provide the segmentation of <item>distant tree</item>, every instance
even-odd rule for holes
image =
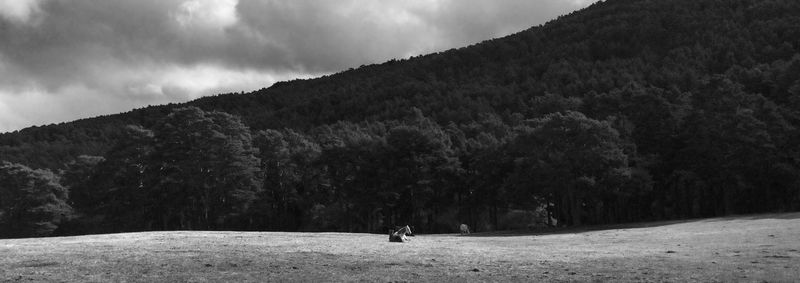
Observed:
[[[531,117],[540,117],[551,113],[568,111],[578,111],[582,103],[581,99],[577,97],[572,97],[566,98],[560,95],[551,93],[545,93],[545,95],[533,98],[531,102]]]
[[[459,165],[458,161],[454,156],[448,134],[437,124],[424,116],[419,112],[415,112],[406,124],[401,124],[390,129],[386,136],[386,149],[383,156],[384,160],[383,169],[386,174],[383,187],[387,193],[393,193],[397,198],[387,202],[390,213],[386,215],[388,223],[402,221],[416,225],[423,224],[429,226],[437,211],[434,204],[439,197],[448,187],[447,178],[456,172]]]
[[[263,189],[259,195],[256,210],[260,218],[261,224],[270,229],[296,230],[301,228],[305,210],[311,208],[314,204],[312,198],[316,184],[315,180],[316,174],[313,165],[320,153],[320,146],[304,135],[291,130],[280,131],[272,130],[256,132],[254,144],[259,150],[260,166],[262,174]]]
[[[153,169],[150,160],[153,150],[153,132],[140,126],[128,125],[122,130],[124,137],[120,139],[103,158],[86,156],[78,159],[69,165],[64,175],[72,191],[70,200],[77,213],[77,217],[74,229],[86,233],[90,232],[94,233],[149,230],[156,229],[153,219],[155,200],[150,198],[151,173]]]
[[[383,218],[384,200],[388,195],[381,193],[379,186],[385,177],[382,168],[383,161],[381,154],[385,148],[384,139],[379,133],[375,133],[366,127],[346,122],[340,122],[333,125],[317,129],[317,138],[320,142],[322,151],[316,163],[324,174],[324,190],[329,199],[328,211],[336,221],[335,227],[339,230],[352,232],[357,231],[383,232]]]
[[[99,164],[106,160],[105,158],[98,156],[79,155],[75,160],[68,163],[65,169],[60,172],[60,176],[61,184],[68,189],[70,193],[68,203],[74,210],[73,216],[70,221],[62,225],[68,234],[77,234],[82,233],[97,232],[95,225],[88,225],[87,220],[91,214],[81,212],[92,206],[96,205],[94,201],[99,190],[95,190],[95,184],[92,182]]]
[[[596,203],[604,193],[613,192],[630,174],[627,157],[622,151],[618,134],[608,123],[591,119],[578,112],[569,111],[564,114],[560,113],[551,114],[543,118],[529,121],[529,125],[518,129],[518,134],[511,145],[511,154],[514,159],[515,168],[508,182],[516,188],[518,201],[527,201],[534,205],[554,203],[558,220],[573,225],[580,225]]]
[[[684,170],[688,170],[698,175],[704,182],[713,197],[703,199],[706,207],[713,207],[714,215],[751,212],[770,208],[775,209],[779,202],[767,201],[764,197],[773,193],[770,188],[779,178],[789,182],[782,186],[791,186],[795,181],[777,177],[796,165],[784,157],[785,152],[778,151],[779,146],[784,147],[779,139],[773,138],[793,131],[791,127],[782,122],[779,113],[775,113],[764,107],[764,97],[745,93],[740,86],[721,76],[715,76],[705,83],[703,92],[693,96],[693,111],[687,118],[687,124],[683,133],[686,144],[676,160]],[[768,124],[761,119],[769,119],[776,122]]]
[[[245,229],[251,220],[245,218],[250,205],[255,199],[260,188],[258,151],[253,145],[249,129],[237,117],[221,112],[207,112],[195,107],[177,108],[154,127],[154,145],[149,174],[150,182],[148,186],[150,197],[162,229],[206,229],[225,228]]]
[[[93,185],[91,181],[98,165],[105,161],[105,157],[97,156],[80,155],[74,160],[68,164],[66,169],[61,171],[61,183],[70,190],[70,196],[69,201],[70,205],[77,209],[77,206],[83,206],[90,205],[91,201],[91,196],[90,196]]]
[[[497,115],[487,114],[480,115],[478,120],[470,123],[461,125],[460,129],[466,137],[458,156],[464,173],[456,182],[454,190],[459,208],[458,222],[466,223],[476,229],[488,228],[483,223],[479,223],[480,215],[488,211],[490,227],[497,228],[499,216],[508,205],[508,196],[504,182],[512,167],[505,149],[507,143],[513,135],[512,128],[501,120]],[[516,123],[521,123],[524,117],[516,117]]]
[[[69,218],[72,212],[71,207],[67,204],[68,190],[59,184],[58,176],[47,170],[34,170],[22,165],[3,161],[0,165],[0,237],[34,237],[51,235],[57,229],[61,223]]]
[[[483,227],[477,223],[482,208],[488,208],[491,227],[497,228],[501,209],[508,206],[509,198],[504,182],[509,173],[513,170],[513,166],[505,149],[507,145],[507,139],[499,138],[486,132],[482,132],[477,136],[466,141],[466,151],[460,157],[464,169],[463,180],[466,184],[463,189],[457,191],[461,207],[465,208],[466,215],[461,217],[463,222],[470,223],[474,228]]]

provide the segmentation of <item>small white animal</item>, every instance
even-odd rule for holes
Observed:
[[[460,231],[461,235],[470,234],[469,226],[466,224],[461,224],[460,227]]]
[[[408,236],[406,235],[413,236],[413,232],[412,232],[410,227],[409,226],[405,226],[394,232],[389,234],[389,241],[392,242],[406,242],[410,240],[406,237]]]

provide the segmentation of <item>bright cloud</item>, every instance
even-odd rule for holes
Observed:
[[[236,6],[239,2],[235,0],[203,1],[199,0],[191,0],[181,3],[172,15],[181,27],[188,28],[198,28],[206,30],[210,30],[217,29],[221,30],[236,23],[237,21]]]
[[[4,18],[9,21],[19,22],[24,23],[29,21],[31,17],[39,12],[39,5],[40,0],[2,0],[0,3],[0,18]]]

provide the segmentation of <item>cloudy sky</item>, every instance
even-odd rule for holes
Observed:
[[[171,102],[184,102],[201,96],[227,92],[249,91],[269,86],[277,81],[318,76],[361,65],[449,49],[516,32],[586,6],[594,0],[163,0],[0,0],[0,132],[17,130],[28,126],[62,122],[99,115],[117,113],[140,107]]]

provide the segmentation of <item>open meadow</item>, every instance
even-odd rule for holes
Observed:
[[[546,233],[477,233],[466,237],[455,234],[418,235],[407,243],[389,243],[386,235],[337,233],[223,232],[188,231],[131,233],[65,237],[0,240],[0,282],[47,281],[132,282],[309,281],[654,281],[724,281],[761,281],[778,282],[800,280],[800,213],[744,216],[672,222],[660,222],[582,230],[565,230]]]

